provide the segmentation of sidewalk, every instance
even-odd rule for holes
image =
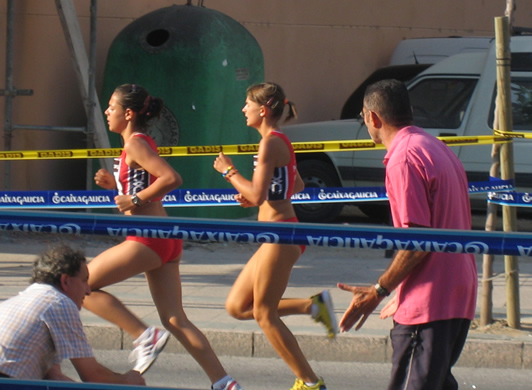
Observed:
[[[218,355],[258,357],[277,357],[255,322],[235,320],[227,315],[224,308],[225,297],[240,270],[257,247],[247,244],[205,243],[185,242],[181,270],[184,306],[188,316],[207,336]],[[370,250],[355,250],[318,247],[309,247],[294,269],[285,297],[308,297],[324,289],[330,289],[338,320],[350,303],[351,295],[336,288],[336,283],[367,284],[373,283],[390,262],[382,251]],[[499,322],[485,329],[474,329],[470,331],[467,344],[457,365],[470,367],[517,368],[532,369],[532,299],[532,258],[520,258],[521,330],[509,329]],[[311,360],[389,362],[391,355],[391,348],[388,336],[392,325],[391,319],[381,320],[374,313],[360,331],[341,334],[334,340],[327,339],[324,327],[306,316],[285,317],[285,322],[297,337],[307,357]],[[2,231],[0,238],[0,301],[10,297],[27,286],[33,260],[36,254],[61,241],[84,250],[87,257],[91,258],[117,242],[107,237],[85,236],[56,236],[41,234],[32,235]],[[119,298],[149,325],[160,325],[159,319],[143,276],[139,276],[105,289]],[[131,338],[90,312],[82,310],[81,315],[93,349],[131,349]],[[504,275],[494,279],[493,304],[494,317],[502,320],[506,317]],[[186,353],[173,337],[164,351]],[[495,273],[504,273],[502,258],[496,258]],[[482,271],[482,258],[478,257],[477,265]]]

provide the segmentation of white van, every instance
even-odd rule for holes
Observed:
[[[495,46],[493,41],[490,50],[457,54],[449,57],[429,67],[407,83],[414,114],[414,123],[435,136],[476,136],[493,134],[492,124],[496,91],[496,73]],[[384,185],[384,150],[375,151],[315,152],[296,153],[298,168],[303,179],[308,187],[356,187]],[[512,58],[511,62],[513,123],[515,131],[532,131],[532,36],[515,36],[511,38]],[[301,142],[370,139],[363,120],[355,118],[342,120],[299,124],[282,127],[292,142]],[[451,147],[464,165],[470,182],[487,181],[491,164],[491,145]],[[532,192],[532,142],[515,138],[514,143],[514,155],[517,191]],[[296,212],[301,221],[324,222],[334,219],[342,209],[342,203],[295,205]],[[357,204],[365,213],[370,213],[374,205],[369,202],[365,204]]]
[[[452,55],[469,52],[487,52],[490,48],[494,39],[493,37],[458,37],[426,38],[415,38],[402,40],[397,46],[392,55],[389,65],[427,64],[434,64]]]

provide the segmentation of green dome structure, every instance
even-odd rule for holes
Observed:
[[[163,98],[166,106],[160,117],[152,122],[149,132],[159,146],[192,146],[258,143],[259,135],[254,129],[248,128],[241,110],[245,103],[247,86],[264,80],[264,64],[262,50],[253,36],[237,21],[217,11],[192,5],[173,5],[149,13],[137,19],[124,28],[112,42],[106,62],[102,94],[103,107],[117,85],[129,83],[142,85],[154,96]],[[168,162],[183,176],[182,189],[210,189],[231,187],[213,168],[214,156],[182,156],[168,158]],[[174,216],[220,218],[240,218],[249,216],[257,210],[231,206],[212,207],[179,207],[167,208],[168,213]],[[252,155],[230,156],[240,171],[248,178],[252,175]],[[109,134],[112,147],[122,147],[120,136]]]

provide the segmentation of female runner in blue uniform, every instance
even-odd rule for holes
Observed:
[[[89,262],[89,283],[92,293],[84,300],[84,307],[101,317],[117,325],[132,336],[136,347],[132,354],[136,362],[134,369],[142,373],[148,369],[168,340],[169,332],[148,326],[127,309],[118,299],[100,289],[144,272],[162,323],[178,340],[201,366],[213,384],[213,390],[242,390],[232,377],[228,376],[203,333],[189,321],[183,309],[179,264],[182,254],[182,241],[177,239],[149,238],[129,236],[124,242],[107,250]],[[102,168],[95,175],[95,183],[106,189],[119,189],[115,201],[119,210],[127,215],[167,216],[161,201],[164,195],[181,185],[181,176],[162,158],[158,155],[155,143],[146,133],[148,121],[158,116],[163,107],[162,99],[150,96],[144,88],[138,85],[125,84],[116,88],[105,111],[110,131],[120,134],[124,141],[123,154],[115,160],[114,175]]]
[[[329,336],[334,338],[337,331],[337,324],[329,294],[326,290],[308,299],[288,299],[282,298],[288,283],[292,268],[303,252],[305,246],[266,243],[261,245],[242,270],[229,293],[226,303],[226,308],[230,315],[241,320],[255,319],[274,348],[295,374],[296,380],[292,390],[327,390],[323,380],[315,374],[301,350],[294,336],[281,319],[281,316],[295,314],[311,314],[315,321],[321,322],[327,327]],[[292,194],[304,190],[304,184],[297,170],[295,155],[291,143],[280,129],[278,123],[283,115],[284,107],[289,106],[286,121],[296,116],[294,104],[286,100],[282,87],[273,83],[262,83],[248,87],[246,103],[242,110],[247,120],[247,125],[256,129],[262,137],[254,164],[254,172],[251,180],[244,178],[233,164],[231,159],[221,152],[214,162],[214,168],[239,191],[236,198],[242,207],[259,207],[258,221],[281,222],[298,222],[290,198]]]

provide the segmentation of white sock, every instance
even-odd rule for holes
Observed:
[[[311,306],[311,316],[314,320],[317,317],[318,313],[318,305],[317,305],[313,303]]]
[[[222,390],[229,381],[233,380],[233,378],[231,376],[227,375],[226,376],[216,382],[212,385],[212,390]]]

